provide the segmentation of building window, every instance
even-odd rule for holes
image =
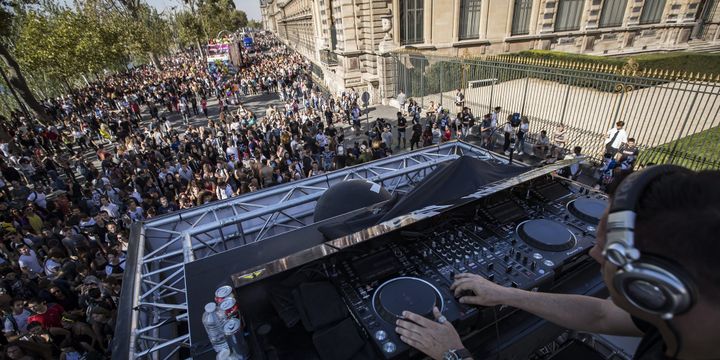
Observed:
[[[461,10],[460,29],[459,36],[461,40],[470,39],[478,39],[479,37],[480,20],[481,4],[481,0],[462,0],[461,5]]]
[[[400,0],[400,30],[401,44],[415,44],[423,42],[423,22],[424,18],[423,9],[423,4],[424,0]]]
[[[616,27],[622,25],[627,4],[627,0],[605,0],[603,3],[599,24],[599,27]]]
[[[511,35],[525,35],[529,34],[529,26],[531,15],[533,0],[515,0],[514,6],[513,17],[512,30]]]
[[[661,19],[665,6],[666,0],[645,0],[640,18],[640,24],[647,24],[660,23]]]
[[[586,0],[560,0],[559,3],[555,21],[555,32],[564,31],[570,31],[579,30],[583,7]]]

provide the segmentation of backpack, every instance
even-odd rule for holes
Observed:
[[[516,127],[520,126],[521,122],[521,117],[520,113],[513,113],[512,117],[511,122],[512,127]]]

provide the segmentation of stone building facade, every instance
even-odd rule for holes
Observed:
[[[683,49],[691,42],[720,42],[720,0],[261,0],[264,28],[273,32],[312,61],[315,75],[332,91],[353,88],[371,93],[372,102],[384,102],[394,95],[394,69],[389,52],[405,49],[428,54],[450,56],[469,56],[492,55],[534,49],[601,55],[622,54]]]

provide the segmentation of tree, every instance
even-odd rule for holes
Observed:
[[[263,27],[262,22],[252,19],[248,21],[247,26],[249,28],[258,29],[262,29]]]
[[[227,30],[233,32],[242,27],[246,26],[248,22],[246,12],[236,9],[234,2],[231,0],[206,0],[200,3],[197,14],[199,16],[207,34],[214,37],[222,30]]]
[[[0,66],[4,65],[7,69],[7,81],[15,90],[24,103],[34,112],[40,122],[44,123],[48,123],[50,119],[45,109],[37,100],[32,92],[18,63],[9,50],[8,45],[12,43],[17,25],[17,16],[22,13],[27,3],[23,1],[4,0],[0,0],[0,58],[2,62]],[[18,104],[22,107],[24,105]]]

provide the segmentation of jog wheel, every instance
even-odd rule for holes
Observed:
[[[402,317],[402,311],[409,311],[433,320],[433,307],[437,307],[442,313],[443,309],[443,303],[440,291],[432,284],[424,280],[413,277],[397,277],[389,280],[379,286],[373,295],[373,310],[384,320],[388,323],[394,325],[396,320]]]
[[[576,237],[562,224],[555,221],[544,219],[533,219],[520,223],[516,229],[517,236],[529,245],[540,250],[557,252],[570,249],[576,245]]]
[[[608,201],[606,200],[589,198],[578,198],[568,203],[567,207],[569,212],[574,216],[579,219],[590,224],[597,226],[608,205]]]

